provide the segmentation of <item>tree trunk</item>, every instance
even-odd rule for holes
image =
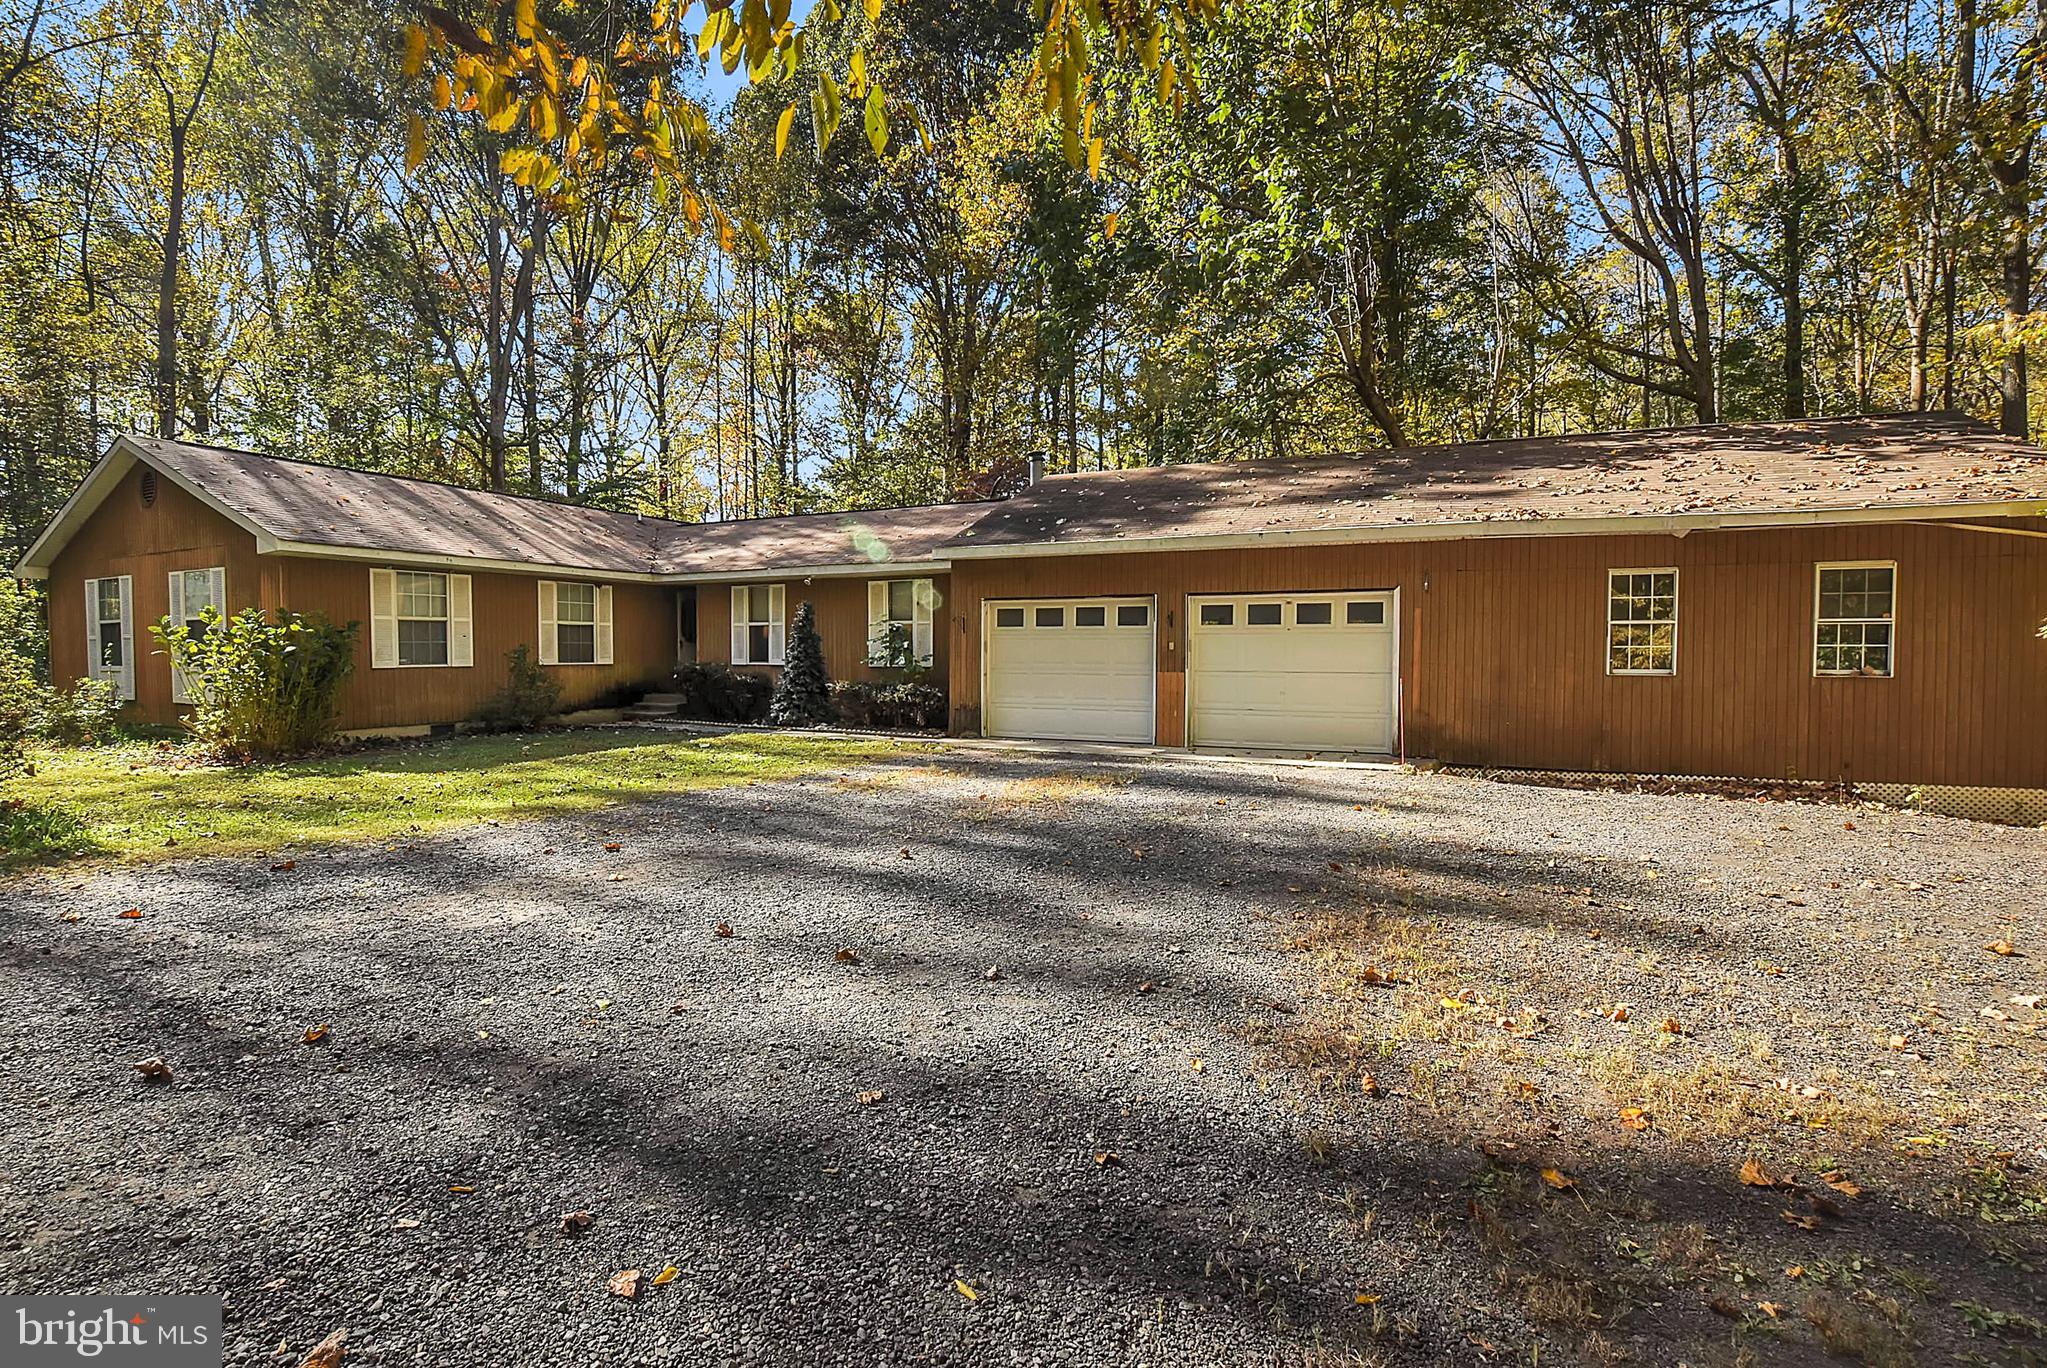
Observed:
[[[166,227],[163,238],[155,323],[155,392],[157,436],[170,440],[178,435],[177,289],[182,263],[189,123],[179,119],[170,91],[166,86],[165,101],[169,127],[170,180],[167,195]]]

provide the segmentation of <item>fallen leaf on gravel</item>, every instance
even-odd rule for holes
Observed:
[[[732,926],[726,922],[719,922],[714,929],[714,934],[721,938],[730,938],[735,934]]]
[[[679,1276],[680,1271],[678,1267],[672,1264],[666,1266],[651,1279],[651,1286],[658,1287],[666,1286],[676,1281]]]
[[[1578,1186],[1578,1180],[1565,1174],[1554,1167],[1541,1169],[1540,1174],[1543,1180],[1551,1187],[1557,1190],[1568,1190]]]
[[[1100,1167],[1122,1167],[1122,1160],[1116,1152],[1106,1151],[1094,1153],[1094,1162]]]
[[[1339,872],[1343,869],[1343,865],[1337,861],[1328,861],[1328,868],[1334,872]]]
[[[2011,957],[2016,956],[2020,953],[2011,941],[2001,938],[1985,944],[1984,948],[1989,951],[2000,956]]]
[[[1369,1072],[1360,1074],[1359,1081],[1360,1091],[1366,1096],[1375,1098],[1382,1095],[1382,1090],[1375,1077]]]
[[[1779,1319],[1783,1308],[1780,1304],[1768,1301],[1760,1301],[1757,1308],[1772,1320]]]
[[[1681,1025],[1674,1017],[1667,1017],[1658,1022],[1659,1030],[1665,1034],[1680,1035],[1685,1034]]]
[[[143,915],[139,908],[129,908],[117,914],[119,919],[133,920],[140,919]]]
[[[472,1194],[475,1190],[474,1186],[470,1185],[450,1185],[447,1190],[451,1193],[458,1194]]]
[[[852,949],[843,947],[835,952],[834,961],[838,963],[857,965],[862,962],[858,953]]]
[[[1804,1265],[1794,1265],[1784,1269],[1785,1277],[1795,1280],[1805,1277],[1806,1271]]]
[[[884,1090],[875,1089],[858,1092],[856,1099],[857,1103],[864,1106],[877,1104],[885,1100],[886,1094]]]
[[[1190,1062],[1192,1070],[1198,1073],[1203,1071],[1205,1067],[1204,1061],[1199,1057],[1193,1057]]]
[[[334,1331],[310,1350],[300,1362],[299,1368],[337,1368],[344,1356],[344,1347],[348,1332],[344,1327]]]
[[[1843,1171],[1836,1170],[1821,1173],[1821,1180],[1830,1188],[1848,1197],[1858,1197],[1864,1190]]]
[[[1909,1036],[1904,1034],[1894,1034],[1890,1039],[1888,1043],[1890,1049],[1894,1051],[1903,1051],[1909,1046]]]
[[[1752,1156],[1745,1161],[1739,1172],[1740,1181],[1745,1185],[1766,1188],[1776,1188],[1784,1185],[1784,1180],[1768,1171],[1759,1159]]]
[[[171,1080],[173,1074],[171,1069],[160,1057],[149,1057],[134,1064],[134,1068],[144,1079],[154,1082]]]
[[[625,882],[628,876],[622,873],[614,873],[608,876],[608,881],[615,882]]]
[[[2028,1009],[2039,1009],[2047,999],[2037,994],[2031,995],[2013,995],[2008,999],[2012,1005]]]
[[[1001,981],[1004,977],[999,967],[995,966],[990,966],[984,973],[982,977],[987,981]]]
[[[1763,961],[1759,966],[1765,975],[1775,977],[1785,976],[1786,971],[1783,966]]]
[[[586,1228],[592,1223],[592,1215],[587,1211],[578,1210],[564,1213],[559,1217],[561,1229],[565,1234]]]
[[[82,921],[82,914],[74,910],[68,910],[60,914],[59,920],[68,923],[76,923]]]
[[[410,1230],[419,1228],[422,1223],[418,1219],[410,1218],[399,1218],[394,1223],[394,1228],[400,1230]]]
[[[615,1273],[607,1283],[608,1290],[615,1295],[628,1300],[635,1300],[641,1292],[643,1271],[639,1269],[627,1269]]]
[[[311,1044],[316,1044],[326,1040],[329,1036],[330,1030],[328,1024],[318,1024],[306,1028],[302,1038],[304,1043]]]
[[[1149,994],[1155,991],[1156,985],[1150,981],[1145,981],[1139,984],[1136,990],[1139,994]]]
[[[605,852],[614,853],[622,850],[622,842],[610,842],[604,844],[603,848]]]
[[[1632,1130],[1646,1130],[1650,1124],[1646,1110],[1639,1107],[1624,1107],[1619,1110],[1618,1120],[1623,1127]]]
[[[293,872],[296,868],[296,859],[290,859],[274,863],[270,866],[271,872]]]
[[[1608,1014],[1608,1019],[1617,1023],[1624,1023],[1629,1020],[1630,1008],[1628,1004],[1618,1002]]]
[[[1998,1022],[2005,1022],[2009,1020],[2009,1015],[2000,1009],[1992,1007],[1979,1008],[1979,1016]]]
[[[954,1287],[958,1293],[970,1301],[978,1301],[979,1294],[968,1284],[964,1280],[955,1279]]]
[[[1354,1305],[1373,1305],[1381,1300],[1380,1294],[1357,1293],[1354,1298]]]

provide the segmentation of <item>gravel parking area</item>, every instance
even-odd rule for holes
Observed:
[[[1809,1362],[1823,1349],[1883,1362],[2047,1353],[2040,1170],[2047,1167],[2047,1011],[2024,1001],[2047,990],[2046,834],[1865,809],[1516,787],[1393,772],[952,751],[850,772],[384,844],[29,875],[0,886],[0,1285],[15,1291],[225,1291],[229,1363],[288,1363],[343,1326],[352,1363],[471,1365],[919,1363]],[[1755,1156],[1772,1187],[1735,1176]],[[607,1284],[640,1269],[631,1301]]]

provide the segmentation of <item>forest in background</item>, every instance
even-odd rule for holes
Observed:
[[[1017,487],[1033,451],[1057,470],[1340,452],[1474,438],[1903,409],[1959,408],[2027,433],[2044,0],[1835,0],[1821,8],[1664,0],[1233,0],[1191,33],[1198,60],[1176,103],[1107,64],[1092,122],[1103,164],[1076,168],[1029,81],[1043,20],[1028,0],[895,0],[814,34],[804,65],[835,69],[851,49],[921,125],[878,153],[852,129],[819,148],[806,69],[742,89],[685,72],[713,119],[690,173],[751,226],[719,241],[635,159],[617,157],[564,198],[506,172],[517,137],[434,101],[400,56],[416,7],[390,0],[0,0],[0,536],[18,553],[115,435],[135,430],[683,518],[724,518],[999,494]],[[538,12],[596,52],[645,22],[646,7],[554,0]]]

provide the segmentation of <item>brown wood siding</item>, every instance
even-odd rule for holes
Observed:
[[[785,584],[785,609],[792,618],[800,602],[812,601],[825,652],[827,673],[834,680],[868,680],[880,673],[866,664],[868,577],[836,577],[753,582]],[[697,660],[730,665],[731,586],[730,582],[697,584]],[[933,683],[944,688],[953,644],[945,623],[951,612],[949,576],[942,574],[915,576],[888,576],[876,578],[931,578],[941,600],[933,615]],[[778,673],[775,667],[739,667],[770,674]]]
[[[85,673],[84,580],[124,574],[132,576],[136,662],[136,715],[146,721],[173,723],[185,709],[170,702],[170,664],[154,650],[147,629],[167,612],[170,571],[225,566],[228,607],[326,613],[334,622],[362,622],[356,669],[341,695],[339,725],[345,729],[399,727],[464,721],[507,681],[505,656],[516,644],[534,645],[538,631],[538,579],[575,577],[466,572],[452,564],[449,572],[472,574],[474,665],[468,668],[379,670],[370,668],[369,562],[258,555],[253,537],[161,477],[153,506],[140,501],[140,466],[128,474],[55,559],[48,584],[53,678],[66,682]],[[614,584],[614,665],[548,667],[563,684],[563,705],[572,709],[619,685],[667,685],[675,663],[675,589],[658,585]]]
[[[224,567],[228,606],[237,609],[261,604],[262,563],[253,536],[186,493],[167,478],[158,477],[155,501],[145,507],[141,495],[143,466],[128,473],[54,559],[47,584],[52,680],[67,685],[87,672],[84,587],[86,579],[131,575],[135,668],[135,715],[147,721],[172,722],[183,709],[170,701],[171,677],[168,659],[157,652],[148,629],[168,612],[171,571]]]
[[[340,726],[349,729],[441,724],[463,721],[507,683],[507,654],[518,645],[535,646],[539,624],[538,581],[572,579],[604,584],[602,577],[476,572],[451,564],[446,571],[472,575],[473,666],[469,667],[377,669],[371,667],[369,575],[376,562],[269,556],[279,580],[278,599],[296,611],[322,610],[337,622],[361,622],[356,670],[342,692]],[[668,686],[675,663],[675,589],[666,586],[615,582],[613,596],[614,664],[546,667],[561,684],[563,709],[579,708],[618,685]]]
[[[985,599],[1155,594],[1159,606],[1157,742],[1184,745],[1185,602],[1188,594],[1397,589],[1407,753],[1452,763],[1507,767],[2026,787],[2047,786],[2047,729],[2039,724],[2047,689],[2047,643],[2035,635],[2047,612],[2047,540],[1912,524],[1625,537],[1550,537],[970,561],[955,566],[949,612],[953,657],[964,662],[952,689],[954,730],[979,730],[980,623]],[[1897,562],[1896,674],[1889,679],[1813,677],[1812,658],[1815,563],[1863,560]],[[1678,671],[1675,677],[1608,676],[1605,669],[1605,574],[1609,569],[1664,566],[1680,569]],[[2006,526],[2047,529],[2039,520]]]

